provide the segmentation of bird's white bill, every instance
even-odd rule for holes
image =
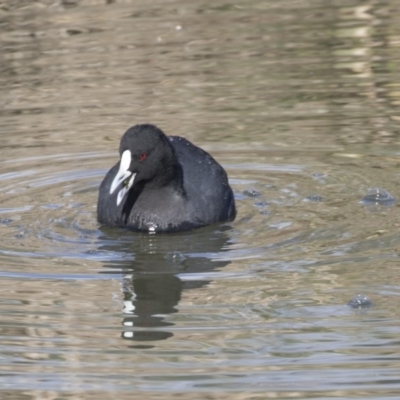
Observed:
[[[131,162],[131,151],[127,150],[123,152],[121,157],[120,166],[118,171],[111,185],[110,190],[110,195],[122,184],[124,184],[122,188],[118,193],[117,200],[117,205],[119,205],[124,197],[132,186],[136,175],[132,173],[132,172],[128,170],[130,166]],[[130,178],[127,183],[124,183],[129,176]]]
[[[134,174],[132,174],[127,184],[124,185],[122,189],[118,192],[117,201],[117,206],[119,205],[125,196],[129,191],[133,184],[136,173]]]

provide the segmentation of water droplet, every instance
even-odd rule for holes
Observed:
[[[257,191],[253,189],[249,189],[251,190],[247,190],[243,191],[243,194],[248,197],[259,197],[260,195],[261,194]]]
[[[165,257],[165,259],[175,264],[179,264],[185,260],[186,258],[183,254],[177,251],[171,251],[173,252],[168,252]]]
[[[148,226],[149,233],[155,233],[157,228],[157,225],[153,223],[149,223]]]
[[[380,188],[373,188],[368,190],[367,194],[361,199],[361,203],[365,204],[366,205],[382,205],[389,206],[393,204],[396,200],[395,199],[389,192],[384,189]]]
[[[349,306],[353,308],[369,308],[373,306],[372,302],[368,297],[364,295],[359,294],[355,296],[346,304]]]

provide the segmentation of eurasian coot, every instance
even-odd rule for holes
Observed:
[[[234,219],[236,215],[234,196],[225,171],[209,154],[185,139],[177,136],[168,137],[155,125],[145,124],[131,127],[122,137],[119,150],[121,159],[106,175],[100,186],[97,208],[98,221],[104,225],[126,227],[142,231],[156,232],[183,231],[215,223]]]

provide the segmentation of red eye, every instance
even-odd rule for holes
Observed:
[[[139,161],[142,161],[146,159],[147,158],[147,154],[146,153],[142,153],[139,158]]]

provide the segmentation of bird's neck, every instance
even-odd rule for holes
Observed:
[[[164,172],[156,176],[151,180],[147,181],[144,186],[144,190],[153,190],[161,188],[167,186],[178,193],[182,195],[184,191],[183,186],[183,173],[181,165],[177,162],[172,165],[166,168]]]

